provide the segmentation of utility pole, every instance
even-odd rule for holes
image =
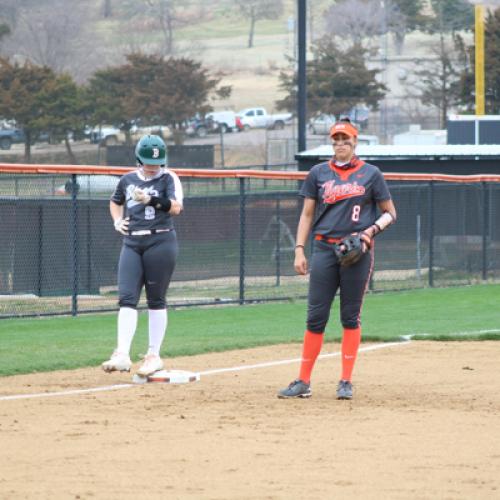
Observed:
[[[306,140],[307,98],[306,87],[307,83],[306,78],[306,13],[307,11],[306,0],[298,0],[298,84],[297,105],[298,127],[298,151],[300,152],[306,150]]]
[[[479,5],[475,5],[475,115],[485,115],[485,81],[484,68],[485,64],[484,51],[484,6],[477,4]]]

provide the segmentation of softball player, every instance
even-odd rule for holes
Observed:
[[[294,267],[297,273],[303,275],[307,273],[308,265],[304,250],[311,230],[314,237],[314,249],[311,261],[308,301],[307,326],[304,337],[299,378],[277,394],[279,398],[311,397],[310,379],[314,365],[322,346],[325,328],[329,319],[331,306],[337,292],[340,287],[340,315],[343,328],[342,345],[342,374],[337,389],[337,399],[352,399],[351,377],[361,337],[361,325],[360,316],[363,298],[368,285],[374,262],[374,247],[372,238],[396,221],[396,211],[386,183],[379,169],[355,157],[358,131],[347,119],[334,124],[330,130],[335,156],[329,161],[314,166],[309,173],[299,193],[305,199],[297,230]],[[361,233],[363,241],[363,253],[361,259],[351,266],[340,266],[332,245],[353,233]]]
[[[147,135],[141,138],[136,147],[137,170],[122,176],[110,201],[110,212],[114,222],[115,229],[124,236],[119,262],[118,271],[119,304],[117,346],[110,359],[101,365],[105,371],[129,371],[132,365],[129,354],[131,345],[137,326],[137,305],[144,285],[148,306],[149,348],[143,363],[137,373],[142,376],[147,376],[163,368],[160,352],[167,325],[166,294],[175,265],[178,252],[177,239],[172,217],[181,213],[183,206],[183,191],[178,175],[164,167],[167,160],[165,143],[159,136]]]

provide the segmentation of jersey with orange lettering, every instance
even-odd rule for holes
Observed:
[[[349,234],[362,231],[373,224],[377,218],[377,203],[391,199],[390,193],[384,177],[379,168],[354,157],[348,165],[338,166],[334,160],[321,163],[312,167],[303,184],[299,193],[302,197],[316,199],[317,211],[312,229],[313,235],[320,235],[326,238],[341,238]]]

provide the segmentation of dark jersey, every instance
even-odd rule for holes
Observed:
[[[161,169],[159,173],[153,178],[149,179],[144,178],[140,171],[135,171],[124,175],[120,180],[110,200],[119,205],[125,205],[123,218],[130,217],[129,229],[130,231],[158,229],[173,229],[173,223],[171,215],[164,211],[158,210],[151,206],[146,206],[132,199],[132,193],[137,186],[150,195],[175,200],[182,204],[183,202],[183,193],[182,186],[178,177],[175,173],[166,169]]]
[[[377,203],[391,198],[389,190],[381,171],[375,166],[356,159],[353,166],[345,170],[334,165],[332,161],[321,163],[312,168],[305,180],[300,191],[301,196],[316,200],[317,206],[317,212],[312,229],[313,234],[327,237],[340,238],[346,235],[364,230],[375,222],[378,214]]]

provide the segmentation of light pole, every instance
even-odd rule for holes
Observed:
[[[306,108],[306,39],[306,0],[298,0],[298,84],[297,105],[298,127],[298,152],[306,150],[306,117],[307,113]]]
[[[485,63],[484,52],[484,7],[478,3],[475,6],[475,115],[485,115],[485,82],[484,67]]]

